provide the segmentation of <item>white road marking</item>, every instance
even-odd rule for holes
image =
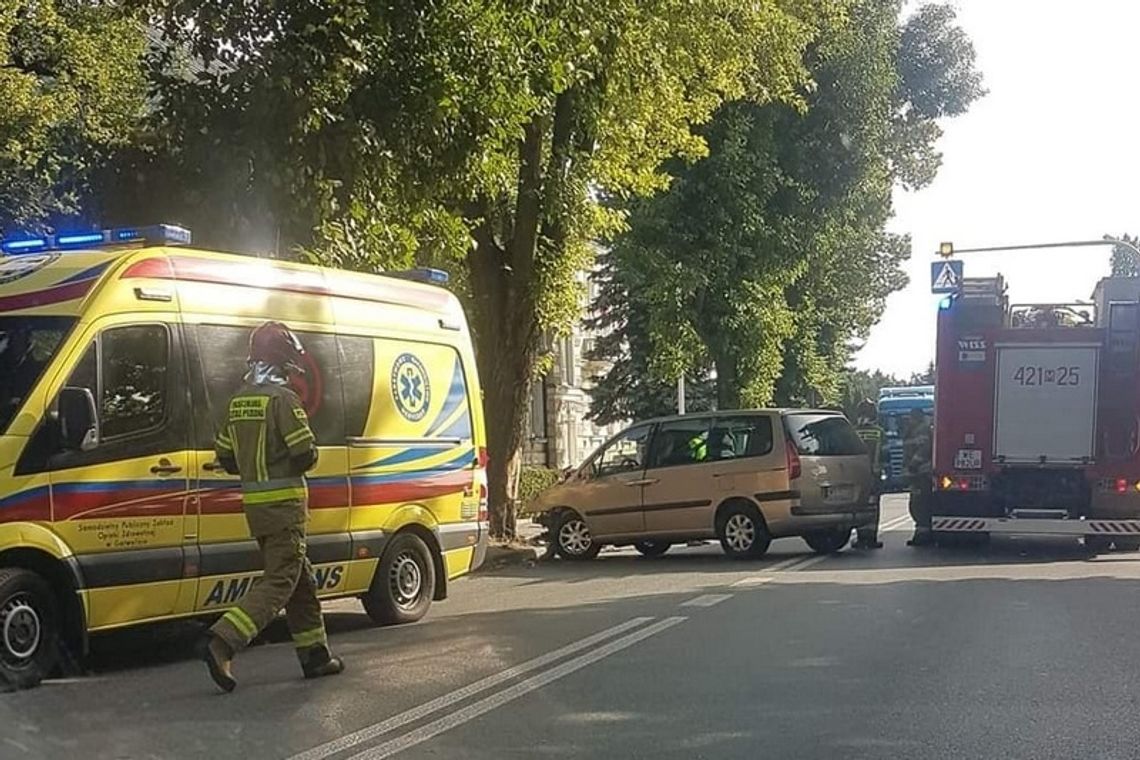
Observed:
[[[893,519],[882,525],[879,530],[882,531],[889,531],[893,529],[904,525],[912,521],[910,515],[903,515],[903,516]]]
[[[288,760],[321,760],[416,721],[485,690],[543,666],[649,622],[653,617],[637,617],[594,634],[542,655],[474,682],[460,689],[427,702],[380,722],[345,735],[293,756]]]
[[[468,706],[384,743],[355,754],[348,760],[381,760],[422,743],[540,688],[685,621],[686,617],[670,617],[619,638],[585,654],[580,655],[561,664],[477,701]]]
[[[779,572],[794,565],[802,560],[802,557],[794,557],[782,561],[766,569],[769,572]]]
[[[704,594],[683,602],[680,606],[685,607],[710,607],[731,598],[733,594]]]
[[[742,587],[762,585],[773,580],[773,576],[750,576],[739,580],[730,585],[734,587]]]

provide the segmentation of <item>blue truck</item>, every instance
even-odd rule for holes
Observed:
[[[934,385],[923,386],[891,387],[880,389],[878,404],[878,423],[884,431],[884,450],[882,454],[883,467],[882,476],[883,480],[882,487],[884,492],[896,492],[906,490],[908,486],[903,451],[903,443],[906,432],[907,418],[912,409],[919,408],[929,417],[933,417],[934,405]]]

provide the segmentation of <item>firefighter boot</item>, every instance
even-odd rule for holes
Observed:
[[[318,645],[298,653],[305,679],[310,679],[339,674],[344,671],[344,664],[340,657],[333,657],[325,645]]]
[[[206,664],[211,677],[219,688],[226,693],[232,692],[237,684],[232,672],[232,662],[234,653],[230,646],[219,637],[208,633],[199,643],[199,655]]]

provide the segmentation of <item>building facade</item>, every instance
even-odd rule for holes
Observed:
[[[548,347],[553,356],[552,369],[535,384],[532,391],[528,428],[529,438],[525,449],[524,464],[531,466],[544,466],[559,470],[579,465],[599,446],[624,427],[623,422],[600,426],[584,418],[590,410],[592,379],[609,370],[609,363],[589,360],[597,334],[579,321],[568,335],[552,340]],[[595,284],[589,273],[583,272],[578,275],[582,294],[582,313],[588,315],[596,296]]]

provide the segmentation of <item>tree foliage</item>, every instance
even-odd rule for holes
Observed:
[[[1111,277],[1140,277],[1140,258],[1129,247],[1117,245],[1113,247],[1111,259]],[[1125,234],[1118,239],[1140,248],[1140,237]]]
[[[89,199],[92,173],[108,161],[113,150],[131,140],[146,103],[141,61],[147,39],[138,18],[111,4],[44,0],[37,2],[7,2],[0,6],[0,153],[0,230],[39,228],[60,223],[79,213]]]
[[[105,217],[122,218],[146,208],[151,216],[177,219],[202,230],[197,238],[206,245],[306,255],[321,262],[363,269],[405,267],[414,261],[455,262],[474,330],[487,410],[493,526],[496,532],[512,531],[512,489],[527,400],[544,335],[564,332],[579,315],[574,272],[591,264],[591,240],[619,229],[623,214],[599,201],[661,191],[668,183],[662,165],[667,158],[697,159],[706,152],[705,140],[691,128],[706,121],[725,99],[796,102],[806,80],[802,54],[821,24],[836,16],[840,0],[432,0],[234,3],[227,0],[139,1],[155,18],[164,40],[150,63],[156,100],[146,142],[131,147],[105,179]]]
[[[633,364],[647,367],[646,386],[703,366],[715,366],[718,404],[722,407],[770,403],[820,403],[838,398],[840,374],[851,356],[853,341],[864,337],[882,310],[886,296],[906,283],[900,265],[909,252],[909,240],[885,231],[892,213],[891,194],[896,183],[918,188],[932,180],[940,159],[935,149],[939,117],[961,113],[983,92],[973,64],[973,50],[946,6],[926,6],[900,24],[898,0],[856,0],[844,19],[833,19],[806,57],[816,85],[806,97],[806,111],[783,104],[728,103],[702,132],[711,148],[708,157],[692,165],[670,164],[677,178],[666,194],[630,203],[630,231],[616,241],[603,297],[611,306],[601,320],[624,333]],[[616,414],[615,389],[623,379],[613,373],[602,381],[594,413],[605,419]],[[654,359],[635,358],[640,346]]]

